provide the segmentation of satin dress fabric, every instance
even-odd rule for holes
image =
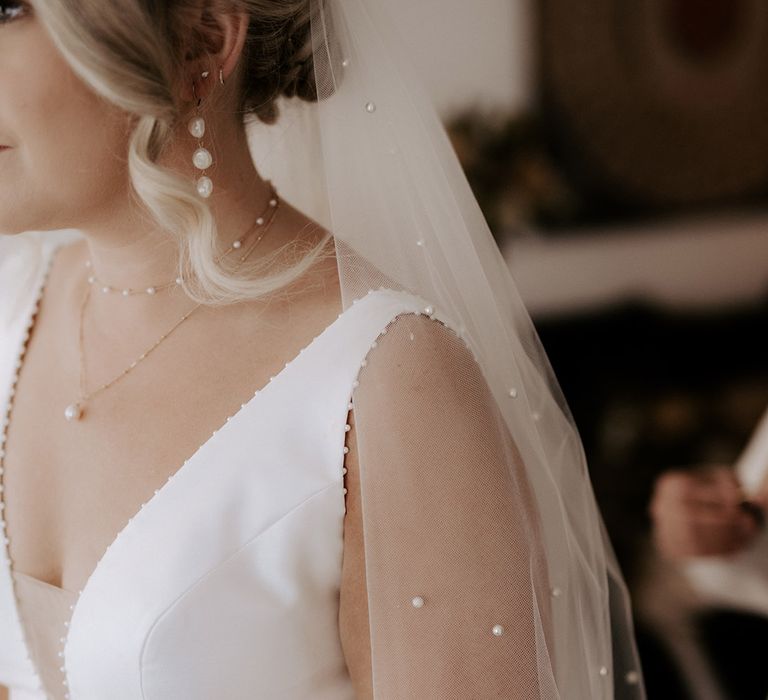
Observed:
[[[356,300],[220,427],[128,522],[102,556],[81,592],[75,595],[29,577],[20,581],[8,558],[8,549],[0,536],[0,684],[10,687],[12,700],[68,697],[72,700],[254,700],[352,700],[354,696],[341,645],[338,622],[345,503],[343,475],[347,421],[353,386],[367,353],[387,325],[401,312],[418,313],[424,306],[420,297],[382,287]],[[35,310],[44,288],[54,249],[73,238],[45,232],[41,249],[0,259],[0,410],[9,408],[10,390]]]

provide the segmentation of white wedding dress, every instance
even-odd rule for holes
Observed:
[[[9,561],[4,519],[0,536],[0,685],[10,686],[12,700],[67,698],[79,700],[343,700],[355,697],[341,648],[338,623],[339,593],[343,549],[345,431],[353,385],[364,359],[380,333],[400,313],[422,311],[422,298],[381,287],[348,308],[217,430],[124,527],[105,552],[81,592],[67,591],[14,571]],[[23,250],[5,241],[0,264],[0,417],[5,427],[28,333],[47,277],[53,249],[72,236],[48,232],[38,237],[43,246]]]

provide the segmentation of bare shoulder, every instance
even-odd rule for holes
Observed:
[[[378,338],[376,346],[368,353],[365,372],[361,374],[360,383],[371,388],[380,403],[387,406],[391,397],[393,412],[405,401],[416,401],[426,408],[432,402],[464,402],[463,386],[483,387],[484,383],[475,355],[463,336],[455,330],[452,323],[410,307],[407,311],[398,313],[387,325],[386,332]]]
[[[431,411],[433,399],[453,403],[458,399],[438,390],[440,386],[458,386],[460,382],[445,381],[446,374],[466,372],[467,363],[475,363],[471,352],[453,330],[437,319],[415,312],[398,314],[387,326],[387,333],[380,336],[376,346],[368,355],[364,376],[360,378],[361,386],[372,387],[383,405],[389,405],[396,411],[405,394],[414,399],[414,405],[428,403]],[[339,628],[343,651],[356,696],[362,700],[373,699],[372,663],[370,641],[367,577],[366,573],[359,457],[354,410],[350,410],[347,419],[350,429],[347,435],[348,452],[345,456],[346,513],[344,523],[342,573],[340,589]],[[391,395],[397,398],[390,403],[386,397]]]

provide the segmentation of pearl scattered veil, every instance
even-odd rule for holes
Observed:
[[[441,124],[423,88],[413,79],[388,3],[377,0],[312,0],[312,52],[319,101],[312,103],[283,99],[277,125],[254,122],[247,126],[251,151],[259,171],[272,179],[282,196],[327,227],[334,235],[345,308],[382,286],[418,299],[420,312],[397,315],[365,357],[352,396],[352,428],[347,443],[358,461],[359,480],[349,486],[359,500],[363,526],[371,672],[376,700],[438,700],[560,698],[575,700],[646,697],[635,645],[628,594],[595,503],[578,432],[538,337]]]

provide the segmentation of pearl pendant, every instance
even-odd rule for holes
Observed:
[[[210,152],[206,149],[201,147],[201,148],[196,149],[193,155],[193,163],[195,167],[201,170],[204,170],[211,166],[213,161]]]
[[[83,414],[83,406],[78,402],[74,402],[66,407],[64,414],[67,421],[80,420]]]
[[[197,192],[200,196],[204,198],[208,198],[211,194],[213,189],[213,184],[210,178],[206,176],[201,176],[197,181],[196,186]]]
[[[204,135],[205,131],[205,122],[204,118],[198,116],[192,118],[189,122],[188,127],[189,133],[196,138],[200,138]]]

